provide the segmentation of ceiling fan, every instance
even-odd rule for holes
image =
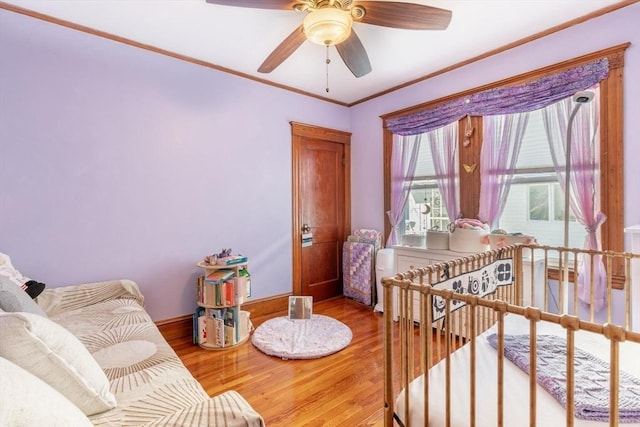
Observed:
[[[443,30],[447,28],[451,19],[452,11],[419,4],[387,1],[343,0],[205,0],[209,3],[221,5],[252,8],[290,10],[307,13],[302,24],[293,31],[266,59],[257,70],[262,73],[270,73],[289,57],[306,39],[321,45],[330,46],[335,45],[340,56],[355,77],[361,77],[371,72],[371,66],[365,49],[352,27],[353,22],[357,22],[393,28],[424,30]]]

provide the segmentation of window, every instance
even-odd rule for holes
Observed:
[[[404,182],[404,186],[410,185],[410,189],[399,229],[401,234],[399,243],[412,246],[425,246],[427,230],[446,230],[450,222],[445,199],[441,193],[440,188],[455,194],[457,182],[457,138],[457,123],[426,134],[421,134],[416,140],[418,145],[417,160],[413,180]]]
[[[541,109],[530,113],[527,127],[517,161],[513,180],[505,207],[498,226],[508,232],[534,236],[540,244],[552,246],[562,246],[564,242],[564,195],[554,169],[551,152],[544,127]],[[403,218],[404,222],[401,226],[403,244],[423,246],[427,229],[446,230],[450,222],[436,182],[436,173],[430,148],[426,138],[422,138],[419,148],[416,170]],[[585,229],[571,215],[569,227],[569,245],[573,247],[581,247],[585,237]]]
[[[509,232],[520,232],[524,234],[534,236],[540,244],[552,246],[564,246],[564,208],[565,198],[554,169],[548,142],[544,127],[541,110],[537,110],[530,113],[529,119],[516,165],[516,170],[504,210],[500,219],[499,227]],[[569,226],[569,247],[582,247],[585,236],[584,227],[576,221],[575,217],[571,214]]]
[[[393,136],[387,125],[389,120],[425,111],[459,98],[470,96],[479,91],[525,83],[551,74],[565,71],[580,65],[605,58],[609,61],[609,75],[600,82],[600,143],[600,182],[607,191],[603,191],[599,209],[606,214],[608,218],[601,228],[602,245],[604,249],[619,251],[624,251],[623,218],[624,195],[623,190],[623,102],[624,53],[630,44],[626,43],[620,45],[575,58],[509,78],[479,88],[475,88],[408,108],[383,115],[384,155],[384,213],[390,209],[390,164]],[[463,190],[460,196],[460,212],[465,213],[470,212],[477,213],[479,204],[479,170],[472,173],[459,173],[460,186]],[[475,129],[470,145],[459,151],[459,164],[472,165],[479,162],[479,135],[482,135],[482,119],[472,117],[472,124]],[[614,275],[624,276],[624,266],[620,264],[614,268]],[[384,214],[386,236],[390,231],[390,223]]]

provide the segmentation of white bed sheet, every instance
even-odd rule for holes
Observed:
[[[486,337],[496,332],[495,326],[479,335],[476,341],[476,427],[497,426],[497,351],[487,342]],[[410,385],[410,424],[404,423],[406,427],[427,426],[440,427],[445,426],[445,359],[429,370],[430,405],[429,423],[423,422],[423,376],[416,378]],[[529,375],[505,358],[504,363],[504,423],[505,427],[529,425]],[[468,344],[451,354],[452,375],[451,380],[451,425],[455,427],[470,427],[469,405],[470,397],[470,345]],[[545,427],[566,426],[565,410],[555,398],[537,384],[537,425]],[[576,346],[595,355],[608,363],[610,358],[608,340],[596,334],[580,331],[576,335]],[[620,369],[640,378],[640,344],[626,342],[620,344]],[[505,334],[529,334],[529,322],[523,317],[515,315],[507,315],[505,319]],[[550,334],[566,337],[566,331],[559,326],[545,322],[538,322],[537,335]],[[584,420],[575,418],[573,426],[580,427],[605,426],[609,423]],[[396,398],[395,411],[402,420],[404,417],[404,391]],[[640,427],[640,423],[622,424],[626,426]]]

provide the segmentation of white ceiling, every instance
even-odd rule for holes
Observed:
[[[326,92],[326,49],[307,41],[271,74],[260,74],[256,70],[273,49],[302,22],[303,13],[297,12],[211,5],[201,0],[2,0],[6,3],[200,60],[238,72],[342,103],[350,104],[541,32],[609,6],[629,2],[610,0],[403,0],[451,10],[453,14],[450,26],[445,31],[423,31],[395,29],[354,22],[354,28],[366,49],[373,69],[370,74],[356,79],[345,66],[334,48],[330,48],[329,82],[330,92]]]

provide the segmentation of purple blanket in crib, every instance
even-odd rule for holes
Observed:
[[[574,361],[574,398],[575,416],[580,419],[609,422],[609,364],[576,346]],[[539,384],[566,408],[566,342],[563,337],[552,335],[537,335],[537,379]],[[619,423],[640,423],[640,379],[621,370],[619,376]],[[504,346],[504,356],[528,374],[530,362],[528,335],[505,335]],[[488,343],[497,349],[497,336],[494,334],[487,337]]]

